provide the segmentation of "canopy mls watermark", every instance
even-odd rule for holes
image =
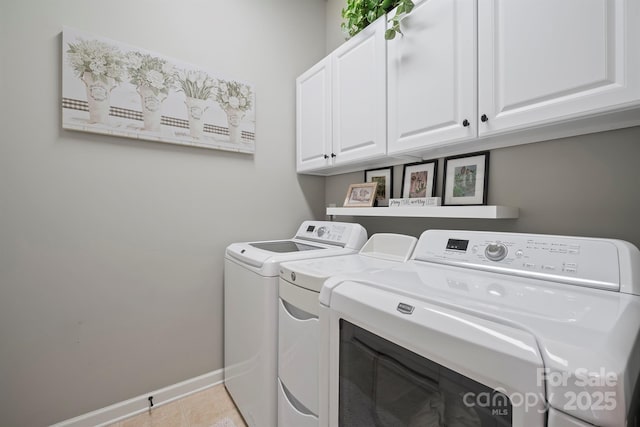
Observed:
[[[596,371],[590,371],[585,368],[579,368],[572,372],[559,372],[546,368],[538,368],[536,374],[536,385],[551,390],[558,388],[572,388],[574,389],[562,392],[564,405],[559,409],[567,411],[614,411],[617,406],[617,400],[616,391],[611,390],[618,385],[618,375],[603,368]],[[469,408],[478,407],[489,409],[493,415],[508,415],[512,407],[524,408],[525,412],[534,410],[540,413],[547,412],[550,406],[548,402],[555,401],[553,390],[547,395],[543,392],[519,392],[509,393],[503,388],[499,387],[492,391],[479,393],[468,392],[463,395],[463,403]]]

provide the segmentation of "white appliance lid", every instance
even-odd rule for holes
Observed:
[[[261,265],[272,255],[324,249],[332,247],[360,250],[367,240],[367,232],[360,224],[354,223],[323,221],[304,221],[298,229],[294,237],[287,239],[233,243],[227,247],[227,253],[251,265],[257,266]]]
[[[332,257],[323,257],[304,260],[285,262],[280,265],[280,277],[284,280],[306,289],[319,292],[327,278],[337,275],[349,273],[355,273],[370,270],[377,270],[394,267],[400,263],[396,261],[384,260],[367,257],[357,253],[347,255],[343,255]]]
[[[231,243],[226,250],[226,257],[248,266],[261,270],[260,274],[268,276],[278,276],[278,269],[279,262],[323,256],[336,256],[355,252],[363,246],[367,239],[367,232],[360,224],[352,223],[321,221],[304,221],[299,228],[294,238],[277,240]]]
[[[415,237],[397,234],[385,233],[373,234],[361,249],[359,253],[325,258],[318,258],[282,263],[280,267],[280,277],[301,287],[317,292],[320,291],[325,280],[329,277],[341,274],[359,272],[367,270],[373,270],[390,268],[409,259],[417,242]]]
[[[326,249],[326,247],[317,246],[291,240],[282,240],[280,241],[254,242],[247,243],[251,246],[268,251],[278,253],[301,252],[301,251],[316,250]]]

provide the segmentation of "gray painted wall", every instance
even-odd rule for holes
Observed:
[[[326,20],[327,24],[326,39],[326,53],[330,52],[340,45],[345,42],[347,35],[341,31],[341,24],[342,20],[341,13],[346,4],[346,0],[326,0]],[[318,58],[319,61],[322,58]]]
[[[295,174],[295,78],[325,54],[324,0],[269,0],[187,0],[179,2],[70,0],[66,2],[5,0],[0,3],[0,124],[2,131],[0,151],[0,425],[41,427],[218,369],[223,368],[223,257],[225,246],[234,241],[291,237],[303,219],[323,218],[324,179]],[[61,129],[61,32],[64,24],[255,83],[257,104],[256,154],[247,155],[66,131]]]
[[[625,239],[640,247],[640,228],[638,221],[640,202],[638,163],[640,156],[640,127],[631,128],[517,146],[491,151],[488,204],[515,206],[520,208],[520,218],[516,220],[484,220],[344,217],[337,219],[361,222],[370,235],[379,232],[395,232],[417,236],[428,228],[489,230],[604,237]],[[364,182],[364,172],[358,172],[326,178],[326,203],[341,206],[350,183]],[[327,0],[327,54],[341,44],[340,12],[345,0]],[[394,197],[401,197],[402,165],[394,167]],[[439,160],[437,195],[441,195],[443,159]]]

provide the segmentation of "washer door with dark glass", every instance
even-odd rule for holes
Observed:
[[[486,427],[492,426],[541,427],[545,425],[545,386],[538,381],[539,370],[544,367],[534,336],[527,332],[474,316],[424,300],[420,300],[369,284],[346,281],[333,289],[328,317],[329,327],[329,426],[414,426],[443,427],[447,426]],[[538,396],[536,401],[523,401],[529,394]]]
[[[461,426],[465,427],[512,426],[512,404],[506,395],[483,385],[441,365],[397,345],[349,322],[340,320],[339,426],[423,426],[428,427]]]

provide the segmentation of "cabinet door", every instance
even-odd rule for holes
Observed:
[[[476,38],[476,2],[467,0],[426,0],[416,3],[414,10],[400,23],[403,34],[388,42],[388,153],[400,153],[438,146],[477,137]]]
[[[334,165],[384,156],[386,152],[386,42],[384,38],[386,19],[382,16],[332,53],[332,71],[333,141]]]
[[[479,104],[479,115],[486,115],[487,121],[481,123],[479,129],[480,135],[550,123],[555,121],[597,113],[637,103],[640,98],[640,1],[634,0],[478,0]]]
[[[320,169],[330,164],[331,142],[331,59],[327,57],[300,76],[296,81],[296,148],[297,168],[298,172]]]

